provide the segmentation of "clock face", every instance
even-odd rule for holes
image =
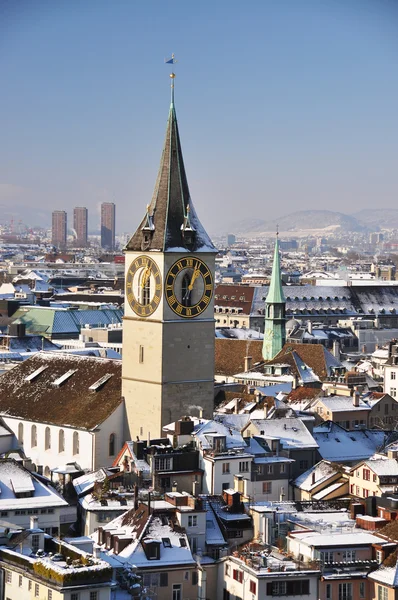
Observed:
[[[149,257],[143,255],[134,259],[130,266],[126,276],[126,295],[129,305],[136,314],[142,317],[146,317],[152,314],[158,306],[161,298],[162,282],[160,272],[156,263]]]
[[[187,318],[192,318],[201,314],[208,306],[212,297],[213,291],[213,279],[209,267],[201,260],[193,256],[187,256],[176,261],[168,271],[165,281],[165,293],[167,302],[170,307],[177,315]]]

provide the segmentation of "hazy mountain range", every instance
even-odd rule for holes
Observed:
[[[376,231],[383,229],[398,229],[398,209],[364,209],[357,212],[350,214],[327,210],[303,210],[285,215],[277,219],[269,220],[253,218],[242,219],[224,226],[221,231],[212,231],[214,235],[227,233],[244,234],[251,234],[274,233],[278,227],[280,232],[307,232],[316,231],[320,234],[324,233],[358,231],[356,232]],[[29,226],[51,227],[51,210],[44,208],[35,209],[31,207],[17,204],[9,206],[3,203],[0,207],[0,224],[9,224],[13,220],[15,232],[19,230],[19,222]]]
[[[320,233],[343,232],[357,231],[355,232],[377,231],[381,229],[398,229],[398,209],[364,209],[349,215],[339,212],[324,210],[303,210],[288,214],[277,219],[269,220],[250,218],[233,223],[228,227],[228,232],[239,234],[258,234],[275,232],[277,228],[282,232],[308,232],[316,230]]]

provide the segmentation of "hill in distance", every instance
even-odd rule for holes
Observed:
[[[361,224],[369,229],[376,230],[380,228],[391,229],[398,229],[398,209],[387,209],[366,209],[353,213],[351,216],[357,220]]]
[[[331,230],[342,231],[365,231],[369,226],[361,223],[354,216],[327,210],[304,210],[292,213],[273,220],[268,221],[257,219],[247,219],[231,225],[229,231],[241,234],[251,234],[272,233],[276,232],[277,228],[282,232],[310,232],[315,230],[321,234],[323,230],[330,233]]]

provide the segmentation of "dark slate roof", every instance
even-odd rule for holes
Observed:
[[[91,430],[108,418],[122,401],[121,390],[121,361],[64,354],[39,352],[0,377],[0,413],[36,422],[40,422],[63,426],[69,426]],[[95,391],[88,389],[107,374],[113,375]],[[60,385],[53,385],[56,380],[71,370],[76,371]],[[47,367],[29,382],[25,379],[42,367]]]
[[[142,251],[154,250],[161,251],[216,252],[214,245],[201,224],[196,214],[190,195],[184,164],[174,103],[170,107],[165,140],[158,175],[152,200],[143,219],[127,245],[125,250]],[[183,231],[184,225],[192,237],[191,244]],[[148,239],[144,242],[144,234]]]
[[[283,290],[286,301],[286,315],[308,315],[323,314],[327,313],[340,315],[353,316],[359,314],[351,297],[351,289],[346,287],[332,286],[317,286],[308,285],[304,286],[285,286]],[[260,314],[264,314],[265,302],[268,292],[268,286],[256,287],[251,310],[251,316],[257,316]]]

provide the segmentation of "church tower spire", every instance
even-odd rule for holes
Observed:
[[[273,265],[271,279],[267,297],[265,303],[265,320],[263,350],[263,356],[264,360],[271,360],[282,348],[286,341],[285,320],[285,306],[286,302],[283,291],[281,276],[279,245],[279,236],[277,232],[274,252]]]
[[[143,219],[127,245],[125,250],[172,252],[178,251],[195,252],[217,252],[210,238],[203,227],[197,215],[191,199],[184,163],[174,100],[174,72],[171,76],[171,101],[166,130],[166,134],[156,183],[151,202]],[[151,226],[147,227],[150,219]]]

